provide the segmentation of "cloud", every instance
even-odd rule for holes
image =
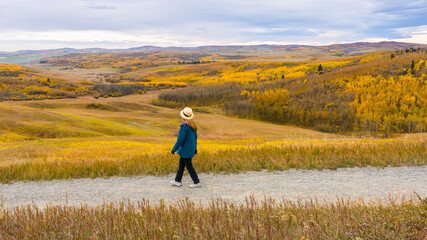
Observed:
[[[114,10],[118,8],[110,6],[102,5],[93,5],[88,7],[91,9],[104,10],[106,9],[107,10]]]
[[[395,31],[404,37],[412,37],[416,35],[423,35],[427,34],[427,25],[422,25],[424,26],[411,27],[401,28],[395,29]]]
[[[400,34],[403,38],[394,39],[395,41],[410,42],[427,44],[427,25],[424,25],[415,27],[399,28],[395,30],[395,31]]]
[[[98,45],[116,47],[120,42],[127,47],[131,44],[137,46],[149,44],[163,46],[178,46],[220,44],[279,43],[327,44],[337,42],[352,42],[367,39],[405,39],[424,42],[425,35],[418,28],[427,25],[427,1],[409,0],[404,2],[393,0],[330,0],[326,1],[310,0],[289,1],[277,0],[125,0],[118,1],[114,0],[16,0],[0,2],[0,50],[10,51],[30,47],[32,41],[38,41],[37,47],[45,44],[49,48],[49,43],[56,46],[62,43],[64,47],[77,47],[81,46],[94,47]]]

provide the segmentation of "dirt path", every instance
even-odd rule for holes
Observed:
[[[152,203],[158,203],[162,198],[167,202],[173,202],[186,197],[194,201],[208,202],[213,198],[221,198],[234,201],[242,201],[248,196],[253,195],[258,199],[263,199],[265,195],[278,199],[298,200],[299,197],[304,200],[316,197],[321,200],[336,201],[337,197],[356,199],[373,200],[393,195],[411,194],[415,191],[422,197],[427,197],[427,166],[420,167],[406,167],[378,169],[374,168],[348,168],[335,170],[313,171],[294,170],[270,173],[264,171],[225,175],[213,174],[198,174],[204,186],[199,189],[189,189],[190,179],[186,174],[183,180],[183,187],[171,187],[169,182],[174,176],[159,177],[149,176],[103,179],[83,179],[41,182],[18,182],[11,184],[0,184],[0,193],[4,198],[3,206],[10,207],[31,203],[43,208],[47,203],[58,204],[70,204],[77,205],[84,202],[90,205],[98,205],[105,201],[120,201],[126,199],[133,201],[147,199]]]

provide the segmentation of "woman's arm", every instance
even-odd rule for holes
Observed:
[[[182,128],[180,128],[177,140],[172,150],[172,152],[176,152],[180,146],[182,146],[186,137],[188,133],[188,127],[182,126],[180,127]]]

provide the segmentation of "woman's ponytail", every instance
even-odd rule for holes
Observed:
[[[186,120],[190,126],[193,130],[197,131],[199,127],[198,123],[193,119],[195,118],[188,120]]]

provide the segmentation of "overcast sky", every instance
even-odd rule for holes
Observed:
[[[133,0],[0,0],[0,51],[12,51],[26,49],[47,49],[67,47],[78,48],[98,47],[107,48],[126,48],[146,45],[165,46],[193,46],[243,44],[305,44],[318,45],[362,41],[401,41],[427,44],[427,0],[293,0]]]

